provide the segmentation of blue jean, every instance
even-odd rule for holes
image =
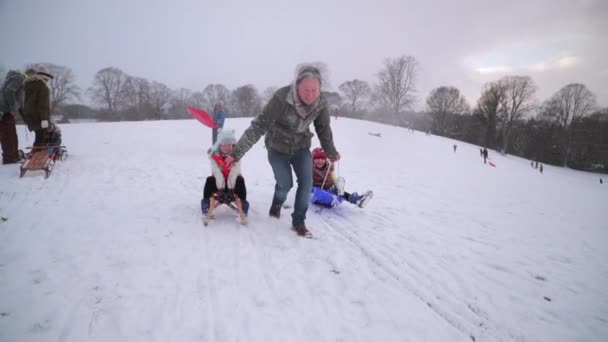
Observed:
[[[293,186],[292,167],[296,175],[298,184],[292,217],[292,223],[294,226],[304,224],[309,204],[309,200],[312,187],[312,160],[309,148],[297,151],[293,154],[286,154],[268,149],[268,159],[273,171],[276,183],[272,205],[283,205],[286,199],[288,193]]]

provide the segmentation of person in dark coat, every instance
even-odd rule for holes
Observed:
[[[311,65],[305,65],[299,69],[296,78],[291,85],[286,86],[277,90],[262,112],[254,118],[239,140],[229,158],[233,161],[239,161],[245,154],[261,137],[265,134],[265,146],[268,151],[268,160],[272,169],[276,183],[272,203],[269,212],[270,217],[279,218],[282,205],[285,201],[288,193],[294,184],[292,176],[292,170],[297,176],[297,188],[292,219],[292,228],[299,236],[308,237],[312,236],[305,224],[306,214],[308,209],[310,193],[312,188],[312,161],[310,149],[313,135],[310,131],[310,125],[314,123],[315,131],[323,149],[331,161],[336,161],[340,159],[340,155],[334,145],[333,136],[330,125],[330,118],[329,107],[325,94],[321,92],[321,82],[322,78],[319,69]]]
[[[16,70],[12,70],[7,73],[3,84],[0,90],[0,143],[2,150],[2,164],[10,164],[19,162],[18,139],[16,128],[16,117],[22,110],[24,93],[23,88],[23,84],[28,75],[34,73],[34,70],[30,69],[23,73]]]
[[[34,146],[46,146],[50,117],[50,93],[47,84],[53,77],[49,72],[45,65],[39,65],[33,69],[37,72],[24,81],[24,119],[27,124],[29,130],[35,132],[35,137]]]

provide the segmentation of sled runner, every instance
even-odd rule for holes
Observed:
[[[247,225],[247,218],[243,208],[242,202],[232,191],[226,190],[216,192],[210,199],[209,202],[209,208],[203,220],[205,226],[207,226],[214,217],[214,212],[217,207],[222,204],[225,204],[238,213],[239,220],[242,225]]]
[[[26,158],[20,167],[20,178],[24,176],[27,171],[37,171],[41,170],[45,172],[45,179],[49,176],[52,171],[57,159],[64,160],[67,156],[67,151],[65,146],[33,146],[30,153],[26,154]]]

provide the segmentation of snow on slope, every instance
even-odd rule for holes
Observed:
[[[472,341],[603,341],[608,335],[607,245],[608,229],[604,212],[608,189],[594,175],[546,165],[544,175],[529,167],[529,160],[489,153],[497,168],[484,165],[476,146],[384,125],[341,118],[332,122],[336,144],[343,157],[338,167],[349,192],[373,189],[376,196],[364,210],[346,203],[334,210],[309,209],[307,224],[317,239],[300,239],[290,231],[290,209],[278,221],[267,216],[275,184],[261,140],[242,160],[251,206],[248,227],[239,226],[230,209],[218,208],[217,219],[206,229],[202,224],[199,203],[209,166],[203,152],[210,144],[210,131],[194,121],[90,123],[63,125],[64,142],[69,148],[69,159],[58,163],[49,180],[34,172],[19,180],[17,165],[0,166],[0,216],[8,219],[0,224],[0,341]],[[226,125],[241,134],[250,119],[229,119]],[[21,148],[34,139],[19,128]],[[295,188],[287,200],[292,204]],[[367,133],[381,132],[381,138]]]

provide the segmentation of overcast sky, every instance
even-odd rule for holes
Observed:
[[[417,109],[421,109],[430,90],[447,84],[459,88],[474,106],[484,82],[498,79],[507,74],[530,75],[539,87],[537,98],[542,101],[568,83],[581,82],[597,95],[599,104],[608,107],[608,0],[444,0],[407,1],[403,0],[304,0],[300,1],[276,0],[0,0],[0,65],[6,69],[21,68],[28,63],[49,62],[69,67],[76,73],[78,84],[83,88],[89,87],[96,72],[105,67],[114,66],[129,74],[161,82],[174,89],[182,87],[199,90],[211,83],[222,83],[231,89],[253,83],[261,93],[266,87],[286,85],[292,80],[295,66],[302,62],[322,61],[329,66],[331,83],[334,91],[342,82],[356,78],[374,83],[385,58],[413,55],[420,63]]]

